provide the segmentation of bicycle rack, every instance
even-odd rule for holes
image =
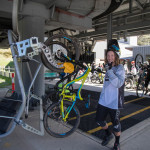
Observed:
[[[24,87],[20,72],[18,64],[17,58],[25,55],[26,53],[26,48],[28,47],[32,47],[34,51],[33,53],[28,56],[31,60],[34,55],[38,55],[37,47],[36,46],[38,45],[31,45],[30,41],[27,40],[23,43],[20,42],[20,46],[19,44],[18,49],[16,49],[16,47],[19,43],[18,41],[16,45],[16,43],[15,41],[17,38],[14,33],[10,30],[8,32],[8,39],[10,46],[13,60],[16,71],[16,76],[17,76],[21,92],[21,96],[16,96],[17,94],[15,93],[13,94],[9,97],[5,96],[4,98],[0,99],[0,138],[3,137],[7,136],[12,133],[15,128],[17,124],[22,126],[25,129],[31,132],[42,136],[43,135],[44,135],[43,116],[42,101],[43,100],[39,97],[35,95],[30,93],[30,91],[32,87],[38,73],[42,65],[42,63],[40,63],[38,68],[37,69],[32,81],[28,90],[28,94],[26,97]],[[28,115],[28,104],[26,108],[26,104],[27,103],[29,103],[29,98],[31,98],[31,97],[36,99],[40,101],[40,131],[29,125],[20,119],[25,109],[25,108],[27,109],[27,113]],[[15,50],[15,48],[18,52],[18,55],[16,55]]]

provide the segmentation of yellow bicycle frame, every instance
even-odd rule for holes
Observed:
[[[64,121],[66,121],[66,119],[67,119],[70,112],[75,104],[76,100],[76,99],[83,100],[83,98],[82,98],[80,93],[82,88],[89,73],[91,71],[90,68],[87,67],[87,68],[83,74],[84,75],[82,75],[79,77],[65,84],[63,88],[62,93],[60,95],[61,98],[62,96],[60,108],[61,114],[63,118]],[[77,92],[77,96],[76,93],[74,93],[71,95],[67,95],[65,92],[65,91],[70,85],[75,83],[76,82],[80,81],[81,79],[82,81],[82,82]],[[68,111],[67,109],[67,114],[65,115],[64,113],[63,100],[71,101],[72,103],[71,107],[70,107]]]

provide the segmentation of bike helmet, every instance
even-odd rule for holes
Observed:
[[[131,61],[132,66],[134,63],[135,65],[135,61]]]
[[[107,52],[110,51],[114,51],[117,55],[120,59],[120,57],[121,53],[119,45],[117,40],[116,39],[113,39],[109,40],[108,44],[108,48]]]

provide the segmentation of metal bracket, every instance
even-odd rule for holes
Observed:
[[[26,130],[35,134],[42,136],[44,135],[44,129],[40,131],[27,124],[21,120],[20,119],[20,123],[19,124]]]
[[[38,43],[38,38],[36,37],[31,37],[30,39],[24,40],[16,43],[18,51],[18,53],[19,57],[26,56],[27,56],[32,59],[34,57],[32,56],[39,55],[39,52],[42,50],[38,49],[41,47],[39,41]],[[32,52],[27,53],[27,48],[31,48],[30,47],[32,48]]]

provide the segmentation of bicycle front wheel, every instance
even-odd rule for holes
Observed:
[[[61,109],[60,104],[61,106],[60,102],[54,104],[49,107],[44,115],[44,126],[46,131],[51,135],[58,138],[63,138],[68,136],[72,134],[78,128],[80,121],[80,113],[78,109],[74,104],[74,106],[71,110],[65,122],[63,119]],[[64,116],[65,116],[71,107],[73,103],[66,101],[63,102]]]
[[[145,88],[145,82],[143,81],[139,83],[138,83],[136,91],[138,97],[143,97],[144,96]]]

